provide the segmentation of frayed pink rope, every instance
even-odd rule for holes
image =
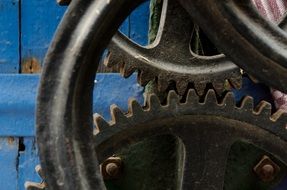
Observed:
[[[276,22],[280,20],[287,10],[287,0],[252,0],[253,3],[258,10],[261,14],[261,15],[270,20],[274,22]],[[275,105],[277,109],[281,109],[287,112],[287,94],[285,94],[277,90],[273,89],[271,89],[272,97],[273,95]]]

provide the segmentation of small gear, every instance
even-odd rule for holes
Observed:
[[[287,131],[285,127],[287,121],[287,117],[282,115],[283,113],[279,111],[271,115],[271,105],[264,101],[254,108],[252,97],[246,97],[242,102],[240,106],[236,106],[232,93],[228,93],[219,103],[213,90],[208,91],[204,101],[200,102],[199,98],[194,90],[190,90],[186,101],[181,101],[174,91],[168,93],[167,105],[162,105],[159,100],[155,95],[149,95],[147,102],[147,106],[143,108],[134,100],[129,100],[129,110],[127,114],[122,113],[118,107],[112,105],[111,110],[112,122],[105,121],[101,116],[95,114],[94,121],[96,126],[95,133],[95,147],[100,163],[116,151],[140,141],[148,137],[165,134],[171,134],[180,138],[183,143],[185,148],[183,161],[183,168],[179,169],[180,189],[194,189],[198,190],[209,189],[223,189],[226,162],[228,157],[229,150],[233,143],[239,140],[243,140],[253,144],[259,147],[280,159],[287,162],[287,155],[285,150],[287,145]]]
[[[179,4],[176,0],[164,0],[159,28],[157,36],[153,43],[145,47],[138,45],[119,32],[113,38],[108,48],[109,52],[104,62],[109,68],[119,64],[121,74],[125,77],[129,77],[134,72],[138,69],[138,81],[141,85],[145,85],[150,81],[155,79],[157,83],[158,89],[161,92],[165,91],[171,82],[175,82],[177,91],[181,95],[185,94],[189,84],[193,85],[199,94],[203,95],[207,84],[211,83],[219,95],[224,89],[224,84],[228,79],[231,85],[237,88],[241,88],[241,78],[240,69],[230,61],[222,54],[213,56],[201,56],[194,53],[190,47],[191,38],[194,31],[194,25],[188,14]]]
[[[27,181],[25,184],[25,186],[26,190],[48,190],[47,185],[44,179],[45,179],[43,171],[40,165],[37,165],[35,168],[35,170],[39,175],[42,179],[43,180],[39,183]]]

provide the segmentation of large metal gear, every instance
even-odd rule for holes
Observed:
[[[71,4],[59,28],[45,60],[39,91],[37,109],[37,135],[41,164],[46,175],[49,188],[56,190],[82,189],[86,190],[99,189],[106,189],[101,175],[99,166],[111,153],[125,145],[129,145],[149,136],[163,134],[172,134],[180,138],[185,147],[185,155],[182,159],[182,167],[178,175],[178,189],[188,190],[193,189],[197,190],[214,189],[219,190],[223,188],[225,162],[228,155],[228,149],[235,140],[243,139],[265,150],[270,154],[287,163],[287,154],[285,150],[287,145],[286,118],[279,112],[271,116],[270,105],[265,103],[260,104],[254,111],[252,101],[248,98],[238,108],[229,94],[218,104],[214,91],[209,91],[204,101],[200,102],[194,91],[189,91],[186,101],[180,102],[175,92],[168,94],[167,105],[161,105],[158,99],[154,96],[149,97],[147,108],[142,109],[135,101],[131,101],[129,113],[125,116],[116,106],[112,110],[112,122],[108,123],[99,117],[95,119],[100,131],[93,136],[92,97],[95,74],[101,56],[117,29],[129,13],[143,1],[139,0],[108,0],[104,1],[86,0],[75,0]],[[216,159],[210,159],[216,155]]]
[[[247,142],[266,151],[266,153],[275,157],[286,164],[287,162],[287,154],[285,150],[287,143],[287,131],[285,127],[287,122],[287,117],[283,117],[280,111],[271,116],[271,108],[270,104],[266,102],[262,102],[254,109],[253,101],[251,97],[246,97],[239,106],[236,106],[232,93],[228,93],[219,103],[214,92],[211,89],[201,103],[194,90],[189,90],[186,101],[181,101],[176,93],[172,91],[168,94],[167,103],[163,106],[155,95],[148,95],[147,104],[143,109],[135,100],[129,100],[129,111],[125,114],[116,106],[111,106],[111,111],[112,121],[108,122],[104,120],[101,116],[95,115],[94,120],[96,127],[94,130],[94,141],[95,149],[100,164],[121,149],[132,145],[148,137],[157,136],[168,134],[178,136],[184,145],[184,152],[179,164],[178,175],[178,183],[177,188],[187,190],[191,189],[200,190],[210,189],[223,190],[226,164],[231,146],[239,140]],[[49,186],[53,189],[59,185],[50,182]],[[106,189],[95,186],[92,188]]]
[[[160,92],[165,91],[168,87],[169,83],[175,82],[178,93],[182,95],[187,91],[188,84],[192,84],[199,94],[203,94],[207,84],[212,83],[214,87],[219,94],[224,90],[224,85],[227,79],[236,88],[241,88],[241,76],[239,68],[226,58],[223,54],[211,56],[200,56],[193,52],[190,47],[191,39],[194,32],[194,25],[188,14],[176,0],[163,0],[161,19],[157,36],[154,42],[146,47],[140,46],[119,32],[113,38],[108,48],[109,52],[104,63],[108,66],[120,65],[120,71],[124,77],[129,77],[134,71],[138,70],[138,80],[141,85],[145,85],[151,80],[156,79],[157,85]]]
[[[280,111],[271,117],[271,106],[266,102],[261,102],[254,110],[253,99],[247,96],[242,102],[240,106],[236,106],[231,93],[227,94],[221,102],[218,102],[214,91],[209,91],[206,96],[203,102],[199,102],[199,98],[192,89],[188,93],[187,101],[181,102],[175,92],[169,92],[168,99],[166,105],[161,105],[159,99],[154,95],[148,96],[147,105],[143,110],[140,105],[134,100],[129,101],[129,112],[125,115],[121,112],[119,108],[114,106],[111,109],[112,121],[108,123],[99,116],[95,117],[95,122],[98,129],[94,138],[96,152],[100,163],[120,149],[131,145],[148,137],[169,134],[179,137],[184,145],[184,153],[182,163],[182,167],[178,171],[179,182],[178,189],[190,190],[188,189],[203,190],[210,189],[223,190],[226,163],[231,146],[238,140],[245,141],[263,149],[270,154],[287,163],[287,154],[285,150],[287,143],[286,117],[280,117],[282,113]]]
[[[183,6],[189,13],[192,17],[220,50],[249,74],[250,74],[266,84],[287,93],[287,74],[287,56],[287,35],[285,31],[286,27],[286,15],[281,24],[283,30],[271,22],[264,19],[255,8],[250,0],[244,0],[240,1],[234,0],[209,0],[205,1],[199,0],[179,0]]]

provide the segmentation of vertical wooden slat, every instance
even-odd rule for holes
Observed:
[[[18,73],[19,69],[19,0],[1,0],[0,3],[0,73]]]
[[[21,0],[21,64],[28,64],[33,60],[41,65],[56,29],[67,7],[59,6],[55,0]]]
[[[0,164],[1,168],[0,177],[0,190],[16,190],[18,186],[17,179],[17,175],[18,155],[18,138],[14,138],[12,137],[7,138],[1,137],[0,140]]]

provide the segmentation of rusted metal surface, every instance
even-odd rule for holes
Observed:
[[[191,38],[194,32],[194,24],[185,10],[181,7],[177,1],[173,0],[164,0],[163,4],[160,24],[157,36],[153,43],[145,47],[136,44],[119,32],[115,35],[109,46],[109,53],[105,60],[106,65],[111,66],[120,65],[120,71],[124,77],[128,77],[137,70],[139,71],[138,80],[141,85],[145,85],[150,81],[156,79],[159,90],[162,92],[166,90],[171,82],[175,82],[177,91],[182,95],[185,93],[189,85],[193,85],[199,94],[203,95],[207,84],[211,83],[220,95],[224,90],[224,84],[227,79],[232,83],[234,87],[241,87],[241,76],[239,68],[221,54],[212,56],[201,56],[192,51],[190,47]]]
[[[113,121],[109,124],[104,122],[101,117],[95,119],[96,124],[100,131],[95,137],[96,150],[100,162],[106,157],[122,147],[130,145],[148,136],[164,134],[172,134],[180,138],[184,145],[185,149],[182,162],[182,168],[178,170],[179,184],[180,189],[214,189],[218,190],[223,189],[225,170],[229,149],[236,140],[240,139],[256,145],[286,161],[287,157],[283,149],[287,144],[285,137],[287,133],[285,127],[286,117],[279,119],[275,122],[270,119],[271,106],[267,103],[263,102],[253,111],[253,106],[252,99],[246,98],[239,107],[232,104],[232,98],[229,93],[224,99],[222,103],[218,104],[216,98],[214,91],[209,91],[203,103],[198,102],[199,98],[194,91],[190,91],[187,101],[180,104],[180,100],[174,92],[170,92],[166,105],[161,105],[159,99],[152,94],[148,99],[146,108],[141,109],[135,101],[129,101],[130,110],[126,118],[117,107],[113,107],[111,111]],[[111,143],[110,139],[118,139]],[[279,140],[278,136],[284,138]]]
[[[31,74],[36,73],[40,73],[42,68],[41,69],[41,64],[39,62],[36,58],[31,58],[24,60],[23,64],[22,62],[21,73]]]
[[[266,84],[282,91],[287,92],[287,74],[286,76],[287,68],[287,37],[285,32],[278,27],[261,16],[253,6],[252,1],[248,0],[237,1],[235,0],[209,0],[205,1],[199,0],[179,0],[183,6],[189,13],[195,21],[204,31],[219,50],[225,54],[240,67],[250,74]],[[286,23],[285,18],[281,22],[280,27],[284,29]]]
[[[120,177],[121,173],[123,170],[123,165],[122,161],[120,157],[110,157],[101,164],[101,172],[103,176],[104,179],[107,180],[112,179],[116,179]]]
[[[129,105],[129,112],[125,115],[117,106],[112,106],[111,110],[112,122],[107,122],[101,117],[94,118],[99,131],[93,135],[92,110],[92,93],[95,73],[102,54],[120,25],[128,14],[143,1],[137,0],[131,0],[119,1],[115,0],[103,1],[85,0],[87,1],[74,1],[69,8],[46,57],[39,91],[37,113],[37,137],[41,162],[47,177],[47,183],[55,190],[86,189],[84,190],[106,189],[100,170],[100,164],[114,154],[116,150],[133,144],[147,137],[161,135],[172,135],[177,137],[182,141],[184,148],[183,154],[178,160],[177,189],[190,190],[223,189],[226,162],[230,148],[235,141],[239,140],[246,141],[255,145],[275,156],[283,162],[287,163],[287,132],[285,127],[287,119],[280,111],[271,116],[271,106],[264,101],[254,109],[253,100],[246,97],[239,106],[235,104],[231,94],[229,93],[219,101],[215,91],[210,90],[204,98],[199,98],[195,91],[191,90],[187,92],[187,98],[180,100],[175,91],[169,92],[166,104],[162,104],[156,96],[152,95],[148,96],[147,104],[143,109],[136,101],[130,100]],[[201,7],[215,8],[219,7],[213,2],[222,2],[209,0],[205,2],[194,0],[181,1],[189,12],[196,6],[195,12],[202,13]],[[135,54],[131,57],[146,63],[151,63],[152,57],[160,58],[162,52],[157,52],[157,54],[149,57],[144,54]],[[149,72],[146,78],[140,77],[142,85],[151,77]],[[244,51],[249,49],[244,46],[235,51]],[[165,84],[167,77],[157,78]],[[178,56],[185,61],[190,57]],[[166,55],[169,59],[173,60],[174,56]],[[186,41],[186,37],[176,39]],[[227,4],[234,1],[221,1]],[[176,49],[170,53],[181,52]],[[167,68],[169,62],[163,62]],[[242,45],[245,41],[241,38],[233,41],[243,40]],[[219,19],[215,17],[204,20]],[[189,67],[185,71],[192,72]],[[173,38],[167,38],[166,43]],[[198,83],[201,87],[205,83]],[[139,73],[144,77],[143,71]],[[173,30],[173,25],[168,25]],[[182,51],[188,51],[185,47]]]
[[[259,162],[254,168],[254,171],[263,182],[269,182],[273,180],[280,171],[280,167],[275,163],[267,156],[263,156],[261,160]]]

